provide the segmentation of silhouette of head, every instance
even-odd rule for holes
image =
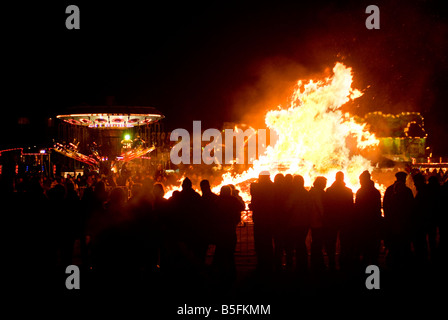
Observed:
[[[398,182],[402,182],[405,183],[406,181],[407,173],[400,171],[395,174],[396,179]]]
[[[270,180],[270,175],[268,171],[263,171],[261,172],[260,172],[259,176],[258,181],[263,183],[271,181]]]
[[[173,190],[172,197],[174,199],[178,199],[180,195],[180,191],[176,190],[174,192]]]
[[[419,188],[426,184],[425,178],[421,173],[417,173],[417,174],[413,176],[413,181],[416,188]]]
[[[322,176],[317,176],[313,184],[313,186],[317,189],[324,190],[326,186],[327,180],[326,178]]]
[[[231,194],[231,190],[230,186],[225,185],[227,186],[222,186],[220,190],[220,196],[230,196]]]
[[[200,186],[202,193],[210,191],[210,184],[208,180],[203,180],[200,182]]]
[[[279,173],[275,175],[274,179],[274,183],[276,184],[280,184],[284,182],[285,180],[285,178],[283,174]]]
[[[344,173],[342,171],[338,171],[336,174],[335,178],[336,182],[344,182]]]
[[[291,174],[287,174],[286,176],[285,174],[285,178],[284,180],[286,184],[290,185],[293,181],[293,176]]]
[[[269,171],[262,171],[259,173],[259,177],[264,176],[270,176],[270,175]]]
[[[304,179],[301,175],[297,175],[293,177],[293,180],[297,187],[298,186],[299,188],[303,188],[304,186]]]
[[[187,177],[183,180],[182,184],[182,188],[183,190],[192,189],[192,184],[191,180]]]
[[[364,170],[359,177],[359,179],[361,186],[368,186],[371,176],[369,172],[370,171]]]

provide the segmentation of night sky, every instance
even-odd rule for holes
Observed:
[[[445,93],[448,83],[448,14],[439,1],[349,1],[334,3],[327,1],[311,1],[307,5],[299,1],[280,4],[276,2],[233,3],[225,1],[203,3],[175,2],[141,4],[125,1],[121,4],[104,2],[62,1],[52,4],[38,1],[30,5],[23,2],[3,8],[4,21],[2,47],[4,52],[2,74],[7,86],[3,91],[3,110],[7,124],[2,126],[2,145],[12,145],[18,117],[28,117],[32,123],[41,123],[42,119],[54,116],[69,107],[83,104],[104,105],[108,96],[114,96],[117,105],[151,105],[166,115],[165,124],[168,129],[183,128],[191,130],[193,120],[202,120],[203,128],[220,127],[224,121],[244,122],[259,127],[263,122],[263,113],[281,104],[285,105],[297,80],[328,76],[337,60],[354,69],[354,87],[364,92],[363,96],[345,107],[347,111],[361,116],[370,111],[381,111],[394,114],[404,111],[420,111],[425,119],[425,127],[435,154],[448,155],[448,114]],[[66,30],[65,25],[65,8],[71,4],[79,5],[81,30]],[[371,3],[380,8],[380,30],[367,30],[365,9]],[[43,130],[29,138],[31,143],[44,134]]]

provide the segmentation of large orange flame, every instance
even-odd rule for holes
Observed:
[[[275,145],[268,147],[265,153],[255,160],[252,167],[241,174],[235,175],[229,172],[223,175],[221,184],[211,189],[217,193],[222,185],[232,184],[238,185],[258,177],[261,171],[269,171],[272,180],[277,173],[290,174],[299,174],[304,177],[306,186],[311,186],[316,176],[326,176],[329,185],[333,181],[337,171],[341,171],[345,174],[347,186],[355,192],[359,187],[358,177],[363,170],[372,170],[371,162],[360,155],[352,155],[347,145],[347,138],[352,137],[356,142],[356,148],[361,149],[378,145],[376,137],[365,129],[365,125],[357,123],[348,113],[343,113],[340,109],[342,105],[363,95],[359,90],[350,88],[353,80],[351,69],[337,62],[333,69],[333,76],[321,81],[316,81],[311,80],[305,84],[300,80],[292,96],[289,108],[285,109],[280,107],[267,113],[265,119],[266,126],[278,134],[278,140]],[[246,188],[241,188],[241,195],[245,201],[251,200]],[[166,195],[171,196],[172,190]]]

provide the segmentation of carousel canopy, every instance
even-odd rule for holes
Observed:
[[[127,128],[149,124],[155,122],[164,118],[160,111],[152,107],[142,106],[82,106],[68,109],[66,114],[57,115],[58,118],[73,125],[86,126],[86,127],[102,129],[102,128],[117,129]]]

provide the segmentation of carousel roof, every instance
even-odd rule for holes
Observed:
[[[164,118],[160,111],[152,107],[142,106],[79,106],[81,107],[68,108],[66,114],[57,115],[58,118],[73,125],[85,126],[92,128],[109,128],[118,129],[139,126],[149,124],[155,122]]]

